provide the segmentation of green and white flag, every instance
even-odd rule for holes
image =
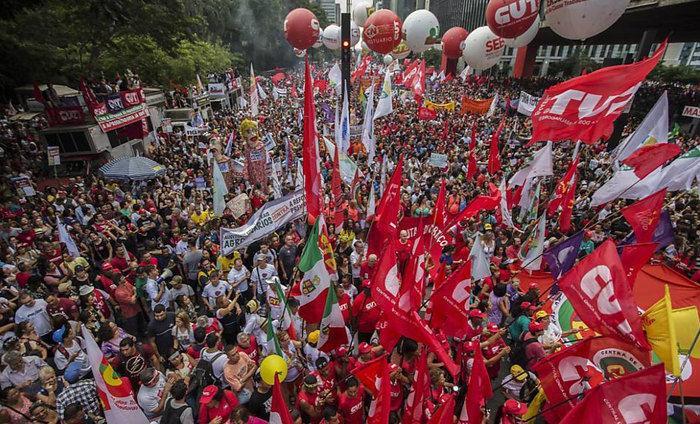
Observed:
[[[276,333],[273,323],[272,317],[268,317],[266,321],[267,321],[266,335],[267,335],[267,347],[266,345],[267,354],[273,353],[278,355],[284,357],[284,354],[282,350],[278,339]]]
[[[321,321],[318,345],[318,349],[324,352],[330,352],[340,346],[349,344],[350,340],[334,288],[332,284],[328,291],[323,317]]]
[[[393,93],[391,79],[391,67],[387,67],[381,90],[374,114],[373,119],[375,119],[391,114],[393,111],[393,102],[392,104]]]
[[[541,266],[544,248],[544,244],[546,224],[546,210],[540,217],[525,239],[518,253],[518,257],[522,261],[524,269],[531,270],[538,270]]]
[[[299,270],[304,273],[301,283],[295,293],[295,297],[300,301],[299,316],[309,323],[317,323],[321,321],[325,307],[326,295],[329,289],[332,275],[336,272],[332,249],[328,240],[324,217],[320,214],[308,237],[298,265]]]

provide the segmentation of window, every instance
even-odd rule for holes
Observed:
[[[108,132],[107,133],[111,148],[115,148],[129,141],[129,138],[121,132],[117,130],[113,130]]]
[[[92,149],[84,131],[79,131],[77,132],[69,132],[49,133],[45,134],[47,145],[58,146],[61,153],[91,152]]]

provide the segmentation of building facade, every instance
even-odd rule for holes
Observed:
[[[481,26],[486,25],[485,18],[485,11],[489,0],[430,0],[429,5],[429,10],[437,17],[443,32],[455,26],[459,26],[471,31]]]

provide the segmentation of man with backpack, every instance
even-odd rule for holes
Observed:
[[[170,392],[171,397],[166,403],[161,419],[161,423],[176,424],[194,424],[195,422],[192,408],[186,403],[186,398],[188,390],[187,386],[183,380],[177,380],[172,386]]]

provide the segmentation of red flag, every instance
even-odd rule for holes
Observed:
[[[473,180],[476,174],[477,168],[477,162],[475,157],[475,153],[476,149],[474,148],[470,148],[469,157],[468,161],[467,174],[466,176],[467,180]]]
[[[417,68],[415,75],[411,81],[410,86],[411,90],[413,91],[414,95],[423,97],[425,93],[425,84],[426,70],[425,61],[421,60]],[[404,80],[405,87],[407,83]]]
[[[660,364],[619,378],[598,386],[589,391],[583,400],[576,405],[562,420],[561,424],[595,423],[604,424],[633,423],[667,423],[666,383],[664,365]]]
[[[651,242],[660,218],[661,212],[666,194],[666,188],[663,189],[640,200],[622,209],[621,213],[633,229],[637,242],[642,243]]]
[[[282,72],[279,72],[270,77],[270,78],[274,85],[278,85],[280,82],[286,78],[286,74]]]
[[[407,398],[406,407],[401,422],[405,424],[419,424],[423,422],[422,420],[424,413],[424,400],[430,387],[429,371],[427,364],[427,349],[423,349],[417,363],[412,389]]]
[[[547,417],[554,421],[559,420],[578,403],[580,394],[602,383],[606,380],[611,380],[630,372],[630,366],[634,370],[649,366],[650,362],[650,356],[649,352],[642,350],[631,344],[612,337],[592,337],[575,343],[557,352],[547,356],[532,367],[532,371],[537,374],[548,401],[549,405],[562,405],[551,409]]]
[[[578,155],[572,162],[565,174],[556,186],[553,199],[550,202],[547,210],[548,214],[552,214],[563,204],[563,200],[569,190],[573,190],[574,176],[577,172],[579,161]]]
[[[404,86],[408,88],[412,87],[413,82],[419,72],[420,65],[421,61],[420,59],[416,59],[408,65],[405,70],[402,74],[402,82]]]
[[[297,98],[299,97],[298,91],[296,85],[297,84],[292,83],[291,85],[290,92],[292,97]]]
[[[429,420],[427,424],[453,424],[454,419],[455,399],[455,394],[450,394],[445,402],[441,403],[438,409],[434,413]]]
[[[396,239],[397,235],[398,217],[401,207],[401,194],[403,163],[403,157],[400,157],[395,169],[383,193],[378,205],[376,207],[374,220],[367,237],[367,254],[377,254],[387,242]]]
[[[607,139],[612,133],[613,123],[633,97],[642,82],[663,56],[667,44],[665,40],[650,58],[631,64],[606,67],[583,76],[577,77],[551,87],[546,90],[532,113],[533,133],[530,144],[541,141],[551,141],[580,140],[585,143],[592,144],[602,138]]]
[[[496,131],[493,133],[490,144],[490,151],[487,172],[492,175],[498,172],[501,168],[499,149],[499,139],[502,131],[505,124],[505,119],[502,119]]]
[[[575,172],[567,185],[567,189],[562,198],[562,210],[559,217],[560,228],[563,233],[567,233],[571,228],[571,220],[575,199],[575,195],[577,179],[577,174]]]
[[[440,329],[446,336],[455,337],[464,337],[468,328],[468,318],[467,313],[469,309],[468,301],[470,297],[471,283],[471,262],[466,262],[448,276],[446,280],[436,288],[431,296],[431,300],[433,308],[431,320],[431,327]]]
[[[328,88],[328,81],[319,79],[320,80],[314,80],[314,88],[318,88],[320,92],[323,92],[327,90]]]
[[[681,148],[677,144],[671,143],[658,143],[641,147],[636,150],[621,162],[633,168],[636,176],[641,180],[656,169],[675,157],[681,152]]]
[[[351,370],[350,371],[371,395],[376,398],[378,395],[380,390],[377,382],[381,377],[387,364],[386,353],[374,359],[364,363]]]
[[[524,185],[520,185],[513,189],[513,188],[506,191],[507,205],[508,209],[513,209],[514,205],[519,204],[521,198]]]
[[[437,112],[433,110],[420,106],[418,109],[417,116],[419,120],[433,120],[437,118]]]
[[[482,410],[481,409],[492,395],[492,389],[489,375],[485,365],[484,359],[480,348],[476,348],[475,354],[467,389],[467,395],[465,399],[465,407],[468,417],[469,423],[481,423],[483,418]]]
[[[371,61],[371,55],[365,55],[355,71],[352,72],[351,77],[351,83],[353,83],[354,84],[357,78],[362,78],[366,72],[368,66]]]
[[[270,422],[280,423],[281,424],[293,424],[293,420],[289,411],[289,409],[283,397],[279,380],[277,375],[274,376],[275,381],[272,390],[272,397],[270,411]]]
[[[638,273],[654,254],[658,246],[658,243],[651,242],[649,243],[637,243],[624,246],[621,255],[621,262],[625,270],[627,279],[631,287],[633,287]]]
[[[604,242],[594,251],[579,262],[560,280],[559,286],[582,320],[591,329],[605,335],[618,337],[632,342],[643,349],[650,348],[643,331],[640,316],[622,265],[613,241],[609,239]]]
[[[342,190],[342,186],[339,163],[339,150],[336,146],[334,153],[333,172],[331,178],[331,188],[333,197],[334,217],[334,221],[336,232],[338,234],[344,223],[344,212],[342,206],[343,201]]]
[[[370,405],[367,418],[367,424],[388,424],[391,408],[391,385],[389,369],[389,365],[384,359],[381,372],[375,380],[375,386],[377,391],[377,395]]]
[[[491,183],[489,183],[490,192],[488,196],[484,195],[477,196],[475,199],[470,202],[464,210],[450,220],[445,226],[445,228],[450,228],[457,223],[461,221],[475,216],[482,210],[491,210],[497,208],[500,203],[500,192],[496,186]]]
[[[446,181],[444,178],[441,180],[441,184],[434,208],[432,219],[433,225],[442,226],[445,221],[445,216],[444,216],[446,204]]]
[[[471,129],[471,138],[469,146],[470,150],[476,148],[477,144],[477,120],[475,119]]]
[[[305,196],[307,211],[308,222],[313,223],[320,214],[322,209],[322,198],[323,194],[321,185],[320,162],[318,150],[318,137],[316,127],[316,114],[313,96],[313,89],[308,60],[308,56],[305,61],[304,111],[303,124],[303,147],[302,151],[304,178]]]

